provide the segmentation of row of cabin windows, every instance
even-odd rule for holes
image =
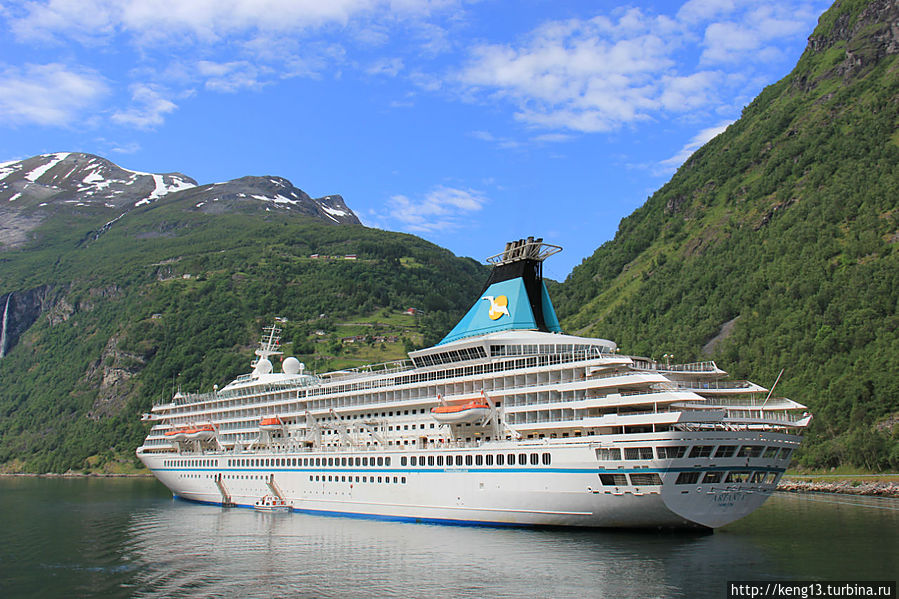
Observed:
[[[413,358],[413,364],[417,367],[438,365],[448,363],[477,359],[486,357],[486,353],[483,347],[477,346],[475,347],[463,348],[456,350],[420,356]]]
[[[366,457],[320,458],[240,458],[228,460],[228,467],[289,467],[354,466],[391,466],[391,460],[390,456]]]
[[[516,454],[510,453],[508,454],[478,454],[454,455],[421,456],[401,457],[401,466],[464,466],[480,466],[529,465],[551,465],[551,453],[533,453],[529,454],[523,453]]]
[[[780,448],[776,446],[750,445],[739,446],[735,445],[706,445],[693,445],[687,454],[688,446],[661,446],[655,448],[658,459],[695,458],[759,458],[784,460],[789,458],[792,452],[792,448]],[[623,454],[625,460],[653,460],[653,447],[625,447]],[[622,448],[600,448],[596,450],[597,460],[622,460]]]
[[[775,484],[779,473],[773,472],[751,471],[733,471],[731,472],[706,472],[702,479],[702,484],[717,483],[723,482],[728,483],[743,483],[748,482],[756,484]],[[681,485],[686,485],[697,484],[700,479],[700,472],[681,472],[676,480],[676,484]]]
[[[217,459],[171,459],[169,460],[164,460],[164,467],[193,467],[197,468],[208,467],[217,467]]]
[[[354,482],[354,477],[356,483],[382,483],[386,484],[391,483],[391,477],[387,476],[352,476],[340,475],[342,476],[332,475],[309,475],[310,482]],[[393,475],[392,483],[397,484],[406,484],[407,481],[405,476],[398,477]]]
[[[702,478],[702,484],[719,483],[734,483],[775,484],[779,473],[758,471],[734,471],[732,472],[706,472]],[[649,486],[662,484],[660,475],[656,473],[645,473],[617,474],[599,474],[600,482],[605,486]],[[699,483],[701,472],[681,472],[674,483],[680,485],[690,485]]]

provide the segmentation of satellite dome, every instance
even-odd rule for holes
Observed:
[[[303,370],[304,366],[297,358],[292,356],[285,359],[282,366],[284,373],[290,375],[297,375]]]
[[[255,366],[254,374],[268,374],[272,373],[273,369],[272,363],[268,359],[263,357],[258,360]]]

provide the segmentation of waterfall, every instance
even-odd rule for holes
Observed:
[[[0,328],[0,358],[5,357],[6,346],[8,315],[8,311],[10,300],[12,296],[11,292],[7,297],[2,319],[2,328]]]

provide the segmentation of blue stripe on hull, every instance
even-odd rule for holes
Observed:
[[[325,510],[319,510],[291,507],[291,512],[327,517],[339,517],[381,521],[415,523],[457,526],[514,528],[556,528],[550,525],[539,525],[523,523],[509,523],[490,521],[461,520],[403,516],[396,516]],[[193,503],[221,507],[222,503],[188,498],[173,494],[173,499]],[[247,504],[236,504],[232,507],[255,510],[253,505]]]

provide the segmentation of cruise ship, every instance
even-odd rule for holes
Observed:
[[[286,357],[276,373],[272,358],[281,354],[278,326],[266,327],[251,372],[210,393],[178,393],[142,417],[153,425],[136,455],[175,496],[195,502],[252,508],[263,498],[275,498],[296,512],[409,521],[491,525],[668,528],[717,528],[758,509],[773,492],[811,418],[804,406],[749,381],[732,381],[711,361],[681,364],[621,354],[613,341],[563,334],[541,274],[544,260],[562,249],[534,237],[507,243],[503,252],[486,259],[493,266],[487,285],[458,324],[435,347],[409,352],[408,360],[311,375],[295,357]]]

